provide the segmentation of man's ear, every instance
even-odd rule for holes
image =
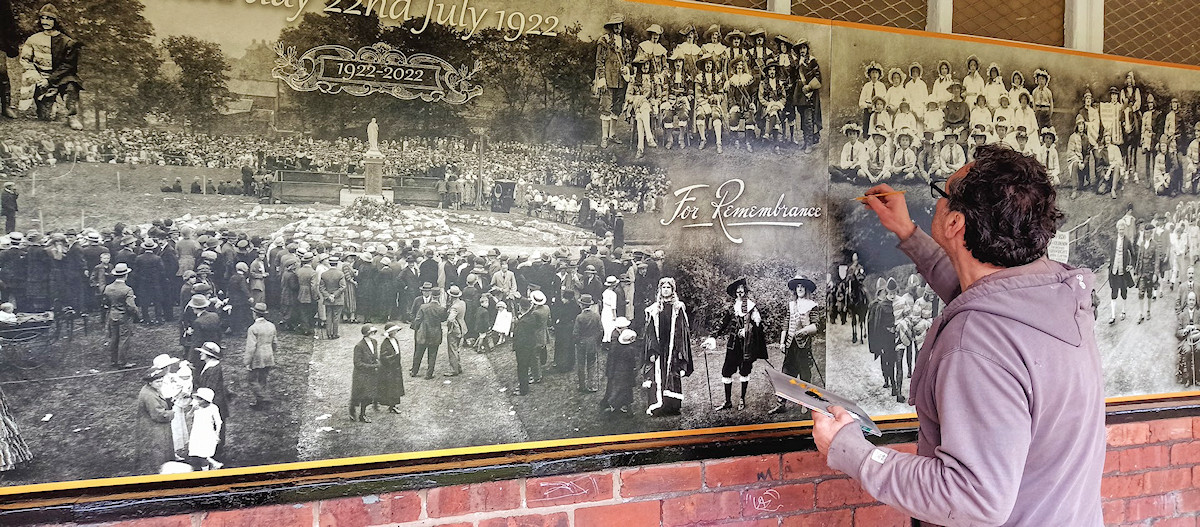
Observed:
[[[962,243],[965,248],[965,217],[961,212],[955,211],[947,211],[947,215],[946,220],[943,225],[943,234],[946,240],[963,240]]]

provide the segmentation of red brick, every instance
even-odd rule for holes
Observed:
[[[768,488],[749,489],[742,492],[742,516],[747,517],[753,517],[765,514],[788,513],[813,509],[815,498],[815,485],[810,483],[785,485]]]
[[[1196,527],[1197,517],[1177,517],[1175,518],[1162,519],[1152,523],[1153,527]]]
[[[297,505],[282,505],[223,511],[209,513],[201,523],[202,527],[260,527],[266,525],[311,525],[313,512],[311,504],[299,504]]]
[[[662,527],[668,527],[688,525],[700,522],[705,522],[735,518],[739,516],[741,509],[740,493],[735,491],[726,491],[722,492],[713,492],[695,493],[680,497],[663,500],[662,505]]]
[[[660,527],[662,501],[641,501],[601,506],[580,508],[575,510],[574,523],[575,527]]]
[[[621,470],[620,475],[621,484],[620,491],[620,496],[624,498],[654,494],[701,489],[701,466],[698,462],[674,465],[652,466]]]
[[[1106,525],[1118,524],[1123,523],[1125,518],[1126,502],[1123,500],[1113,500],[1103,502],[1102,506],[1103,514],[1103,520]]]
[[[1174,507],[1173,500],[1168,496],[1155,496],[1151,497],[1139,498],[1128,500],[1126,506],[1126,522],[1141,522],[1144,520],[1152,518],[1161,518],[1174,515]]]
[[[473,523],[469,522],[456,522],[454,523],[437,523],[433,525],[436,527],[474,527]]]
[[[1109,446],[1125,446],[1146,444],[1149,440],[1149,424],[1145,422],[1139,422],[1137,423],[1130,423],[1111,425],[1107,428],[1107,442]]]
[[[1200,489],[1190,489],[1178,493],[1177,498],[1177,507],[1179,512],[1185,512],[1187,513],[1200,511]]]
[[[1102,497],[1105,499],[1124,498],[1143,495],[1144,483],[1144,476],[1140,475],[1118,476],[1112,476],[1104,477],[1102,481]]]
[[[1200,439],[1200,417],[1192,417],[1192,422],[1193,438],[1197,438]]]
[[[862,507],[854,509],[854,524],[858,527],[908,527],[910,524],[910,517],[906,514],[890,506],[883,505],[879,506]]]
[[[1144,493],[1148,495],[1163,494],[1174,491],[1190,488],[1192,484],[1192,471],[1188,468],[1173,469],[1153,471],[1143,474],[1145,480],[1143,488]]]
[[[1117,450],[1106,450],[1105,461],[1103,471],[1106,474],[1117,472],[1120,468],[1121,451]]]
[[[853,527],[852,510],[848,509],[839,510],[817,512],[800,515],[783,517],[780,527],[811,527],[815,526],[826,527]]]
[[[1200,463],[1200,441],[1195,442],[1181,443],[1171,445],[1170,456],[1170,461],[1171,465],[1187,465]]]
[[[547,515],[531,515],[490,519],[482,520],[478,523],[478,527],[568,527],[570,522],[566,513],[561,512]]]
[[[323,501],[320,503],[319,520],[320,527],[349,527],[414,521],[420,517],[422,506],[420,496],[415,493],[398,493],[375,496],[355,497]]]
[[[704,476],[706,487],[715,488],[748,484],[763,481],[778,480],[781,472],[780,455],[767,455],[763,456],[748,457],[725,460],[704,462]]]
[[[847,505],[871,503],[876,501],[855,481],[848,479],[836,479],[820,482],[817,486],[817,508],[824,508],[839,507]]]
[[[191,517],[187,515],[177,515],[175,516],[144,518],[122,521],[110,524],[105,524],[105,527],[192,527],[192,522]]]
[[[1120,471],[1125,473],[1132,472],[1149,468],[1157,468],[1169,465],[1169,450],[1167,446],[1159,445],[1136,448],[1131,448],[1120,451]]]
[[[502,481],[477,484],[435,488],[430,490],[427,497],[428,516],[434,518],[461,515],[468,513],[515,509],[521,506],[520,487],[517,481]]]
[[[1192,481],[1195,482],[1200,482],[1200,466],[1194,466],[1196,467],[1192,467],[1193,474],[1192,475]]]
[[[786,480],[805,479],[837,475],[841,473],[828,467],[825,456],[816,451],[789,452],[782,456],[782,479]]]
[[[613,476],[609,473],[592,473],[560,477],[554,477],[530,479],[526,481],[526,502],[528,508],[541,507],[607,500],[613,498]]]
[[[1158,420],[1149,422],[1150,428],[1150,433],[1149,440],[1154,443],[1192,438],[1193,430],[1193,425],[1192,418],[1177,418],[1173,419]]]
[[[702,524],[706,526],[718,527],[777,527],[779,523],[779,519],[775,517],[770,517],[751,520],[746,520],[726,522],[707,524]]]

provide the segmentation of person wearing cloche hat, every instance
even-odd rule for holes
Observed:
[[[459,352],[463,346],[464,338],[468,331],[467,326],[467,316],[468,308],[461,289],[456,285],[451,285],[447,290],[447,307],[448,311],[446,325],[447,355],[451,371],[443,374],[448,377],[460,375],[462,371]],[[534,292],[540,294],[539,290]]]
[[[133,334],[133,325],[142,318],[136,300],[136,296],[133,290],[126,282],[131,269],[124,263],[118,263],[111,272],[113,282],[104,287],[102,301],[107,313],[108,331],[108,345],[111,365],[115,368],[123,367],[122,359],[128,357],[130,344]]]
[[[135,442],[135,471],[140,474],[156,474],[163,463],[176,458],[171,424],[176,413],[162,391],[167,373],[166,369],[150,367],[145,372],[142,379],[144,383],[137,395],[135,426],[130,435]]]
[[[187,448],[189,457],[200,460],[203,465],[201,470],[213,470],[221,468],[224,464],[214,459],[218,446],[223,442],[225,425],[219,405],[214,403],[215,393],[211,388],[198,388],[194,394],[191,411],[190,434],[188,438]]]
[[[405,394],[404,378],[404,365],[399,334],[403,327],[398,324],[390,322],[384,325],[383,330],[379,343],[379,358],[378,381],[375,401],[380,405],[386,405],[389,413],[402,414],[397,408]]]
[[[788,280],[787,285],[792,294],[787,302],[788,316],[779,342],[785,354],[781,368],[783,374],[811,383],[813,377],[812,372],[816,366],[812,346],[815,335],[824,328],[825,318],[817,304],[812,298],[817,289],[816,282],[799,272],[794,278]],[[777,404],[768,413],[774,414],[786,411],[785,401],[778,397]]]
[[[618,117],[625,105],[626,78],[631,75],[629,63],[633,55],[633,45],[623,33],[624,16],[618,13],[612,15],[604,25],[604,34],[597,39],[597,66],[594,77],[594,93],[600,96],[601,140],[601,148],[606,148],[610,141],[620,144],[617,134],[616,125]]]
[[[275,365],[274,356],[278,349],[277,331],[275,325],[266,318],[266,306],[262,304],[252,306],[256,316],[254,323],[246,330],[245,351],[246,366],[249,371],[249,382],[251,390],[255,397],[255,402],[250,404],[251,409],[260,410],[270,403],[269,372]]]
[[[606,412],[612,412],[619,411],[626,414],[630,413],[630,407],[633,402],[633,393],[636,383],[637,368],[640,363],[641,354],[634,344],[637,337],[636,332],[628,328],[629,321],[623,317],[618,320],[617,336],[606,361],[606,387],[604,396],[601,403]]]
[[[355,345],[352,354],[353,365],[349,406],[350,420],[365,423],[373,422],[366,416],[367,406],[377,403],[380,382],[385,380],[380,378],[381,356],[380,343],[376,341],[376,337],[379,333],[379,327],[368,324],[362,326],[360,331],[363,338]]]
[[[724,311],[722,324],[705,342],[705,347],[709,349],[715,348],[714,336],[726,335],[726,351],[721,373],[725,397],[724,403],[715,409],[720,410],[732,409],[732,386],[736,377],[741,383],[741,400],[738,406],[739,410],[745,409],[749,377],[754,362],[759,359],[766,359],[766,342],[762,317],[757,307],[757,303],[750,299],[746,278],[742,277],[728,284],[725,290],[733,301]]]
[[[194,383],[197,389],[206,389],[212,391],[212,399],[208,400],[218,407],[220,417],[227,423],[230,415],[229,407],[229,392],[224,380],[223,369],[221,365],[222,353],[220,346],[213,342],[205,342],[197,349],[202,360],[201,366],[197,371]],[[220,434],[220,439],[216,448],[216,456],[221,456],[225,448],[225,435],[223,429]]]

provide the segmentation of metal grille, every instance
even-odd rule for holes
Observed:
[[[1200,3],[1195,0],[1123,0],[1105,2],[1104,52],[1114,54],[1159,61],[1200,65],[1200,7]]]
[[[746,8],[765,10],[767,9],[767,0],[698,0],[702,2]]]
[[[926,0],[793,0],[791,12],[794,15],[910,29],[922,30],[926,28],[928,10]]]
[[[954,33],[996,38],[1055,46],[1064,46],[1064,30],[1065,0],[954,0],[952,28]],[[1107,2],[1107,6],[1118,2]]]

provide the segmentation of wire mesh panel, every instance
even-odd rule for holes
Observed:
[[[910,29],[924,30],[926,26],[928,8],[925,0],[793,0],[791,13],[795,15]]]
[[[952,28],[954,33],[988,37],[1056,46],[1064,46],[1064,30],[1065,0],[954,0]]]
[[[700,0],[698,1],[709,3],[732,6],[739,7],[765,10],[767,7],[767,0]]]
[[[1195,0],[1123,0],[1105,2],[1104,52],[1145,59],[1196,65],[1200,65],[1200,12],[1200,3]]]

